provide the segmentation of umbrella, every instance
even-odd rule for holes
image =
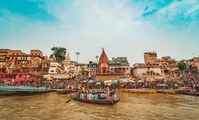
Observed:
[[[53,78],[52,77],[48,77],[47,80],[53,80]]]
[[[112,83],[113,85],[117,84],[118,81],[114,80]]]
[[[101,84],[101,82],[97,82],[96,84]]]
[[[144,80],[138,80],[138,82],[144,82]]]
[[[108,85],[112,83],[112,80],[108,80],[103,82],[105,83],[103,84]]]
[[[132,80],[131,80],[128,81],[134,83],[136,82]]]
[[[122,80],[122,82],[126,82],[125,83],[130,81],[126,80]]]

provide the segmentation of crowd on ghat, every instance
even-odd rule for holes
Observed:
[[[80,86],[78,86],[77,82],[72,80],[53,80],[51,81],[46,81],[42,84],[45,84],[43,85],[51,89],[70,89],[71,90],[80,89]]]
[[[158,79],[154,81],[146,81],[144,80],[140,82],[139,81],[133,82],[123,82],[115,84],[111,84],[110,87],[114,89],[140,89],[144,88],[153,89],[178,89],[180,87],[188,87],[192,89],[193,90],[199,91],[199,75],[195,74],[189,75],[191,74],[185,74],[183,75],[181,80],[167,79],[168,80],[162,79]]]
[[[62,89],[81,90],[83,86],[86,89],[106,89],[107,87],[107,86],[111,89],[140,89],[144,88],[153,89],[177,89],[180,87],[188,87],[192,89],[193,90],[199,91],[199,74],[192,74],[184,73],[183,75],[182,73],[181,79],[177,80],[171,79],[173,78],[167,79],[157,79],[154,81],[147,81],[143,80],[139,81],[134,80],[136,81],[128,80],[130,81],[115,80],[113,83],[109,84],[105,84],[105,82],[104,81],[88,80],[77,80],[79,81],[73,80],[59,80],[45,81],[37,83],[38,82],[27,82],[26,86],[44,86],[51,89]],[[4,83],[1,83],[1,85],[4,85]],[[90,93],[91,94],[93,95],[95,93]],[[89,94],[89,92],[87,93],[88,94]]]

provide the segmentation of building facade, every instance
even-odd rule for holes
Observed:
[[[174,59],[169,56],[165,56],[160,59],[158,59],[157,54],[156,52],[145,52],[144,55],[144,62],[146,63],[138,64],[134,64],[132,71],[134,73],[132,73],[135,77],[140,76],[144,74],[145,75],[155,75],[172,76],[174,77],[178,75],[179,73],[179,71],[178,62]]]
[[[88,75],[89,77],[93,77],[96,76],[97,72],[97,63],[92,61],[89,61],[88,68]]]
[[[36,73],[46,72],[48,71],[44,71],[44,65],[43,63],[45,59],[45,58],[40,50],[31,50],[29,54],[27,54],[23,52],[20,50],[1,49],[0,49],[0,66],[1,70],[0,72],[5,72],[10,73],[19,72]],[[50,64],[46,63],[45,66],[45,68],[49,67],[48,65]],[[47,61],[45,61],[45,62],[49,62]],[[43,68],[42,66],[43,64]]]
[[[118,57],[116,58],[112,58],[112,61],[109,61],[110,67],[110,73],[113,74],[118,74],[126,76],[130,76],[131,75],[130,68],[130,64],[128,62],[127,57]]]
[[[178,62],[174,59],[169,56],[165,56],[161,58],[160,63],[162,74],[167,75],[174,75],[179,73],[179,71]]]
[[[109,65],[109,61],[107,56],[104,50],[103,48],[102,53],[100,56],[98,64],[98,72],[97,70],[98,74],[110,74]]]
[[[195,57],[189,60],[186,60],[185,63],[186,67],[190,73],[199,73],[199,57]]]
[[[137,63],[133,65],[132,71],[132,75],[135,77],[139,78],[143,76],[155,76],[162,75],[161,71],[161,67],[156,65],[157,66],[151,66],[141,63]]]
[[[146,65],[159,65],[159,61],[157,55],[157,53],[155,52],[145,52],[144,55],[144,61]]]

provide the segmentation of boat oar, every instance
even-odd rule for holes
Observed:
[[[73,97],[76,97],[77,93],[75,96],[72,96],[70,92],[69,93],[73,99]],[[72,100],[70,99],[65,102],[68,103]]]
[[[72,100],[70,98],[68,101],[65,102],[68,103]]]

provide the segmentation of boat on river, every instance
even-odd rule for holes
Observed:
[[[158,88],[157,93],[170,94],[175,94],[175,90],[171,90],[163,89],[159,89]]]
[[[181,88],[175,89],[175,94],[186,94],[192,90],[192,88],[188,87],[179,87]]]
[[[157,93],[157,90],[151,89],[129,89],[130,94],[131,93],[142,94],[150,94]]]
[[[7,96],[13,95],[26,96],[31,95],[42,94],[50,92],[52,90],[45,88],[47,87],[39,87],[23,86],[0,86],[0,95]]]
[[[199,91],[188,91],[190,92],[185,92],[186,95],[197,96],[199,96]]]
[[[70,92],[68,90],[64,89],[57,89],[57,94],[68,94]]]
[[[68,89],[69,92],[78,92],[78,90],[74,89]]]
[[[94,100],[86,99],[78,98],[78,96],[74,96],[76,97],[73,97],[73,99],[78,101],[81,102],[95,104],[108,105],[113,105],[117,103],[117,101],[118,103],[120,99],[113,99],[115,100],[111,99],[102,99]]]

